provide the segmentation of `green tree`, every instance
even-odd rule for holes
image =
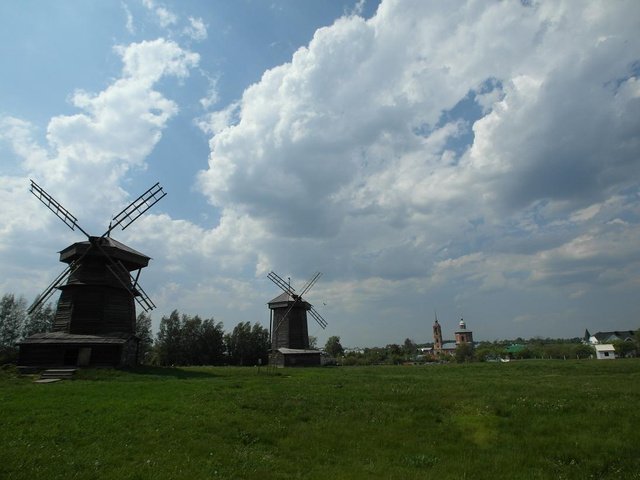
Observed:
[[[26,300],[22,297],[17,298],[12,294],[5,294],[0,300],[0,363],[14,362],[17,358],[17,342],[21,339],[26,319]]]
[[[473,344],[464,342],[458,345],[455,352],[455,356],[456,362],[461,363],[472,361],[474,358],[474,349]]]
[[[317,342],[318,340],[316,336],[309,335],[309,348],[312,349],[317,349]]]
[[[581,343],[575,346],[575,356],[578,358],[590,358],[595,356],[595,350],[593,346]]]
[[[268,363],[269,352],[271,345],[270,346],[269,330],[256,323],[252,329],[252,340],[255,346],[256,364],[260,359],[263,365]]]
[[[534,343],[526,345],[524,349],[519,352],[515,355],[509,355],[515,358],[524,359],[537,358],[541,358],[544,356],[550,356],[546,354],[544,348],[546,347],[542,344],[536,344]]]
[[[403,347],[404,353],[407,357],[411,357],[415,355],[417,350],[417,346],[415,342],[411,339],[410,338],[406,338],[403,344]]]
[[[23,338],[25,338],[36,333],[43,333],[52,331],[54,323],[55,311],[52,305],[49,303],[44,306],[40,307],[30,314],[27,314],[22,333]]]
[[[575,346],[570,343],[554,342],[555,343],[546,344],[542,347],[544,356],[549,358],[560,359],[575,358]]]
[[[404,359],[403,350],[401,346],[397,344],[390,344],[385,347],[386,353],[386,359],[387,363],[396,364],[401,364]]]
[[[325,351],[334,358],[340,356],[344,354],[344,350],[340,342],[340,336],[332,336],[327,339],[325,346]]]
[[[233,364],[242,366],[259,364],[259,360],[267,364],[269,347],[269,335],[268,330],[256,323],[252,328],[250,322],[240,322],[233,330],[230,334],[225,335],[225,341],[229,362]]]
[[[180,362],[184,365],[199,365],[203,364],[201,356],[199,351],[202,321],[198,315],[191,317],[183,314],[181,318],[180,352]]]
[[[231,364],[238,365],[245,365],[245,362],[249,355],[250,331],[251,331],[250,322],[241,322],[236,325],[231,333],[225,335],[225,344],[229,361]]]
[[[203,320],[197,315],[192,317],[185,314],[180,315],[175,309],[169,317],[162,317],[154,349],[154,362],[163,365],[218,365],[225,362],[225,347],[223,326],[221,322],[216,323],[212,318]]]
[[[177,310],[173,310],[168,317],[164,316],[161,319],[156,342],[156,352],[159,365],[183,365],[182,344],[181,338],[182,332],[180,316]]]
[[[153,347],[152,324],[152,319],[146,312],[142,312],[137,316],[136,320],[135,335],[139,338],[138,351],[138,362],[141,364],[148,364],[151,359],[151,355]]]
[[[619,340],[612,342],[615,350],[616,357],[621,358],[625,358],[628,356],[632,356],[636,350],[635,342]]]
[[[368,365],[384,363],[387,359],[388,355],[386,348],[374,347],[372,348],[365,348],[363,353],[361,356],[361,364],[366,364]]]
[[[224,354],[225,350],[223,324],[220,322],[216,323],[213,319],[206,319],[202,322],[197,347],[200,357],[199,359],[201,364],[215,365],[219,365],[223,363],[225,359]]]
[[[490,342],[481,342],[475,349],[475,356],[477,360],[481,361],[492,360],[496,359],[505,355],[504,351],[504,347],[494,344]]]

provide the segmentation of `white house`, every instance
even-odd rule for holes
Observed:
[[[615,359],[615,350],[613,344],[595,344],[594,347],[596,351],[596,359]]]

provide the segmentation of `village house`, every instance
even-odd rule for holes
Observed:
[[[611,359],[611,360],[615,359],[615,350],[612,344],[598,344],[594,346],[596,353],[596,359],[600,360],[607,359]]]

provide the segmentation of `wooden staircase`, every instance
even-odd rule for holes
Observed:
[[[39,380],[36,380],[37,383],[50,383],[64,379],[71,380],[77,370],[76,368],[53,368],[43,371]]]

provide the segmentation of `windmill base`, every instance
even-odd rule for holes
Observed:
[[[134,336],[111,336],[77,335],[59,332],[35,334],[27,338],[20,343],[19,362],[20,367],[37,367],[41,368],[66,366],[95,367],[116,367],[135,366],[137,362],[137,353],[138,339]]]
[[[319,350],[301,349],[279,348],[270,356],[270,362],[277,367],[312,367],[321,365],[321,353]]]

